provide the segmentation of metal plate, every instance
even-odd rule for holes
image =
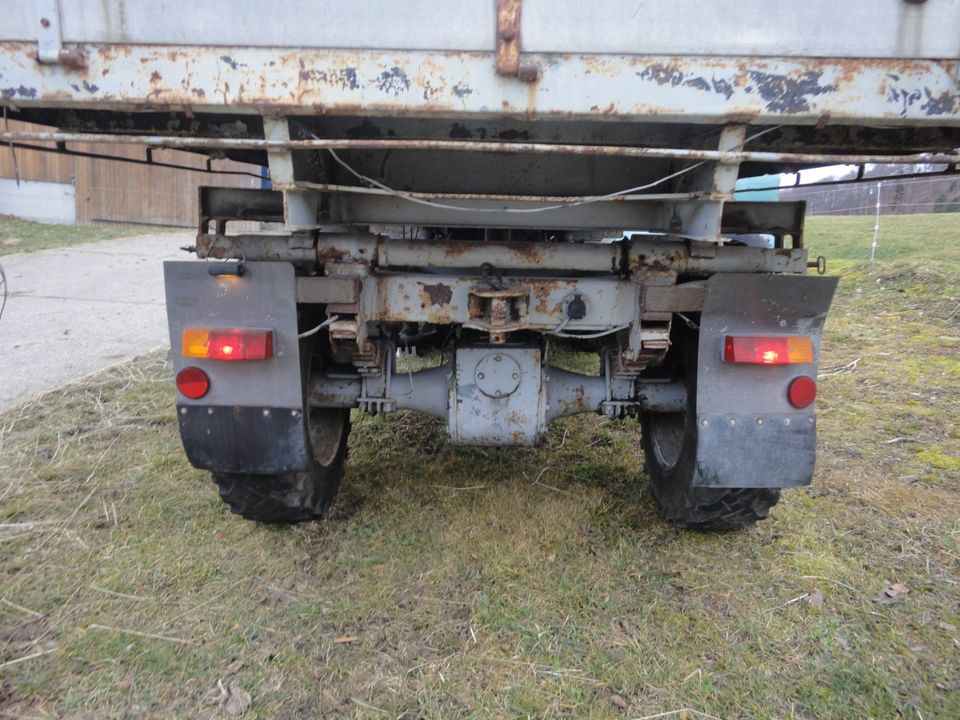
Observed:
[[[960,49],[960,4],[955,0],[928,0],[920,5],[897,0],[811,0],[799,3],[740,0],[735,3],[705,3],[701,0],[606,0],[597,3],[578,0],[522,0],[520,31],[523,52],[574,53],[633,53],[640,45],[646,52],[709,55],[776,55],[956,58]],[[250,45],[265,47],[317,47],[495,51],[496,3],[492,0],[363,0],[325,0],[321,13],[313,0],[206,0],[202,3],[125,0],[118,2],[62,2],[63,32],[65,42]],[[6,4],[2,39],[35,39],[37,8],[42,0],[20,0]]]
[[[488,347],[459,348],[456,353],[456,381],[451,390],[451,410],[449,418],[450,437],[455,444],[504,446],[509,445],[532,445],[536,443],[544,426],[544,399],[541,393],[541,354],[538,348],[505,346],[495,349]],[[489,362],[492,355],[511,359],[519,371],[516,389],[505,397],[491,397],[482,391],[478,375]]]
[[[213,470],[236,472],[280,472],[307,468],[308,458],[295,298],[295,279],[292,264],[277,262],[248,262],[243,277],[230,276],[214,277],[208,273],[209,262],[164,262],[165,283],[172,361],[175,373],[187,365],[203,369],[210,377],[210,390],[204,398],[193,401],[178,395],[178,412],[182,440],[189,459],[195,466]],[[184,327],[256,327],[274,330],[274,357],[268,360],[230,362],[181,357],[181,340]]]
[[[22,107],[90,107],[103,110],[164,110],[188,107],[196,113],[224,110],[251,113],[355,115],[360,108],[366,116],[411,115],[480,118],[516,115],[533,119],[725,122],[831,124],[873,120],[896,125],[960,125],[960,101],[955,76],[956,60],[877,60],[817,58],[578,54],[531,56],[542,68],[538,81],[530,84],[497,75],[492,53],[316,49],[284,50],[232,46],[212,47],[112,44],[84,46],[85,68],[66,72],[58,66],[37,65],[35,41],[5,43],[0,51],[0,101]]]
[[[822,328],[838,281],[836,277],[734,273],[713,275],[706,283],[707,288],[700,324],[697,415],[777,413],[813,415],[813,406],[805,410],[796,410],[787,401],[786,388],[790,380],[799,375],[816,377]],[[724,336],[729,335],[805,335],[813,338],[815,363],[773,366],[734,364],[722,362]]]
[[[696,403],[697,463],[693,485],[721,487],[786,487],[810,484],[816,455],[815,405],[799,411],[789,404],[786,391],[791,380],[801,374],[816,378],[822,327],[837,284],[837,278],[784,275],[744,274],[716,274],[708,280],[705,303],[701,314]],[[731,364],[722,361],[724,336],[728,335],[805,335],[814,339],[814,363],[773,366]]]

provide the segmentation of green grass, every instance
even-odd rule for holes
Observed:
[[[0,662],[47,653],[0,670],[0,711],[14,717],[212,717],[220,689],[235,685],[253,696],[246,717],[633,717],[689,707],[722,718],[960,718],[960,425],[960,269],[955,216],[903,218],[886,226],[880,243],[892,253],[866,265],[872,219],[810,219],[807,242],[843,277],[824,341],[823,371],[851,365],[820,380],[820,456],[813,487],[786,492],[769,520],[746,532],[718,535],[678,532],[657,520],[643,477],[637,423],[584,416],[557,422],[539,449],[451,448],[439,422],[404,413],[381,417],[355,416],[346,478],[331,517],[317,525],[264,528],[229,515],[206,476],[186,465],[179,445],[169,364],[154,354],[0,415],[0,635]],[[911,588],[898,604],[878,605],[873,597],[895,581]],[[807,602],[819,590],[823,604]]]
[[[137,235],[173,231],[169,228],[160,228],[156,226],[122,224],[95,226],[83,226],[37,223],[5,215],[0,215],[0,256],[69,246]]]

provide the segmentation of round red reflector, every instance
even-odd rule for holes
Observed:
[[[799,409],[803,409],[811,405],[815,401],[817,389],[815,381],[811,378],[806,376],[800,376],[792,380],[788,388],[788,399],[791,405]]]
[[[208,377],[205,372],[198,368],[192,367],[186,367],[179,371],[176,377],[176,384],[179,391],[188,398],[193,399],[199,399],[205,396],[209,390],[210,386],[210,382]]]

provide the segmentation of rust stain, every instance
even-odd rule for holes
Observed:
[[[496,57],[496,71],[499,75],[510,76],[516,76],[519,70],[520,58],[521,0],[497,0],[497,34]]]
[[[421,297],[425,296],[429,305],[448,305],[452,299],[452,288],[448,285],[441,283],[432,284],[420,283],[421,289]]]

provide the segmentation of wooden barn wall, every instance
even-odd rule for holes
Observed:
[[[260,186],[259,178],[242,175],[222,175],[107,160],[58,155],[50,153],[17,149],[16,157],[21,179],[75,184],[78,224],[95,224],[109,222],[147,224],[191,227],[197,224],[197,188],[202,185],[255,188]],[[102,143],[69,145],[71,150],[145,159],[145,149],[141,146]],[[203,169],[206,164],[206,156],[174,150],[155,150],[152,157],[156,161]],[[215,160],[212,167],[217,170],[236,170],[258,174],[259,167],[226,160]],[[13,157],[9,148],[0,148],[0,177],[15,177]],[[10,120],[10,130],[43,130],[48,128]]]
[[[19,169],[20,179],[49,182],[72,183],[75,173],[74,158],[47,152],[29,151],[18,149],[16,153],[16,165]],[[11,178],[16,177],[14,158],[13,153],[9,147],[0,145],[0,177]],[[30,123],[8,120],[9,131],[48,131],[50,128]],[[53,143],[31,143],[38,145],[53,146]]]

